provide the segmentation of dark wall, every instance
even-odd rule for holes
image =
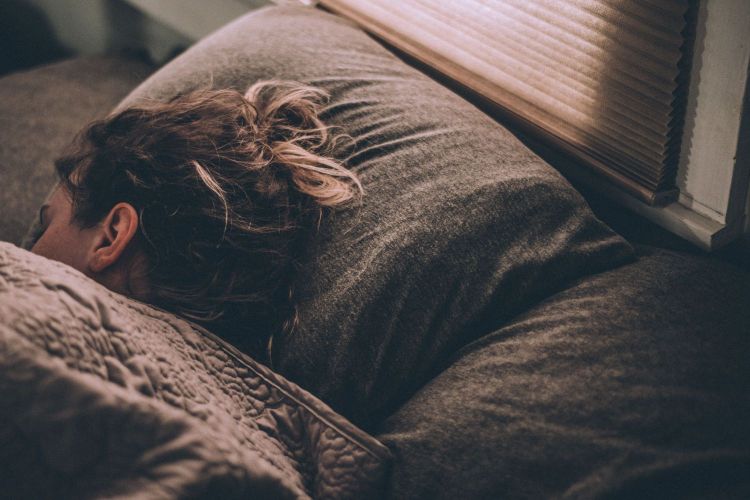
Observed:
[[[0,75],[49,62],[71,55],[68,50],[61,46],[55,38],[54,32],[44,12],[36,6],[21,0],[3,0],[0,4]]]

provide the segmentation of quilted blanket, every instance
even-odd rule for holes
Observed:
[[[209,498],[368,498],[381,494],[389,460],[389,450],[308,393],[243,354],[209,332],[164,311],[111,292],[68,266],[43,258],[0,241],[0,492],[6,497]]]

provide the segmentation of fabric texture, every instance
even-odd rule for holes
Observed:
[[[305,391],[246,356],[208,332],[172,315],[112,292],[68,266],[40,257],[7,243],[0,243],[0,420],[0,490],[6,498],[359,498],[378,497],[383,488],[389,455],[387,449]]]
[[[394,453],[394,473],[387,496],[397,498],[651,498],[689,499],[750,497],[750,278],[736,268],[672,252],[643,249],[638,262],[584,280],[539,304],[500,329],[463,348],[451,365],[386,421],[376,434]]]
[[[68,60],[5,76],[0,81],[0,178],[3,184],[0,193],[0,204],[3,208],[3,216],[0,220],[0,240],[19,244],[39,207],[57,180],[53,168],[53,161],[86,123],[105,114],[154,69],[137,58],[122,56],[93,56]]]
[[[582,197],[555,171],[525,147],[510,132],[451,91],[407,65],[350,22],[318,9],[302,7],[269,7],[241,18],[197,44],[146,80],[119,106],[123,108],[144,99],[164,99],[199,86],[245,88],[258,79],[295,80],[321,87],[332,95],[322,118],[353,138],[336,152],[361,178],[366,194],[362,205],[334,214],[322,228],[303,263],[296,289],[300,306],[300,326],[288,337],[274,339],[274,367],[363,426],[385,417],[435,373],[441,362],[464,344],[488,332],[529,305],[560,289],[568,281],[622,264],[632,258],[632,247],[593,216]]]

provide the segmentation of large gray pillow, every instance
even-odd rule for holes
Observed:
[[[636,263],[583,279],[457,352],[452,363],[383,423],[375,434],[392,450],[395,460],[387,498],[475,498],[664,499],[750,499],[750,275],[728,265],[682,254],[643,248]]]
[[[366,193],[363,205],[335,214],[322,228],[303,264],[296,288],[300,302],[300,325],[290,336],[274,338],[273,367],[329,402],[335,409],[365,426],[382,419],[433,375],[449,354],[565,285],[570,280],[617,266],[633,258],[631,246],[594,217],[582,197],[554,170],[525,147],[513,135],[461,97],[406,64],[350,22],[312,7],[268,7],[245,16],[206,38],[149,78],[121,104],[122,108],[145,98],[165,99],[184,91],[203,86],[245,88],[258,79],[290,79],[322,87],[332,95],[322,118],[352,136],[357,143],[342,144],[337,153],[361,177]]]

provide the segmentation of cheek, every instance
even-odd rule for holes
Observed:
[[[85,242],[83,236],[80,231],[76,231],[69,227],[50,225],[31,250],[32,252],[50,259],[59,261],[77,269],[83,272],[85,268]]]
[[[55,254],[55,250],[57,246],[53,244],[53,234],[54,232],[52,228],[48,228],[38,239],[31,249],[31,252],[48,258],[57,260]]]
[[[32,252],[50,259],[57,260],[62,260],[61,250],[67,246],[60,241],[60,239],[56,233],[58,232],[53,227],[49,227],[42,235],[31,249]]]

